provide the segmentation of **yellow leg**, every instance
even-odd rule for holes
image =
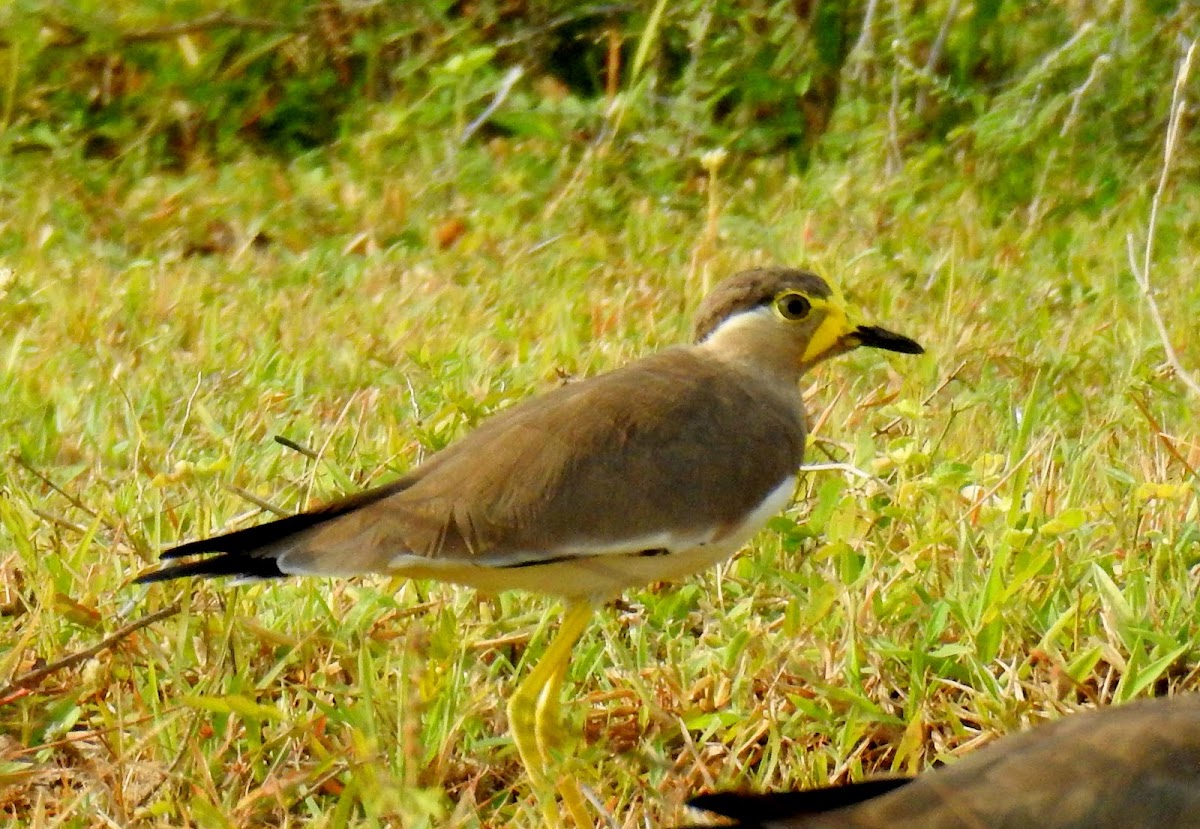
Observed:
[[[565,659],[559,664],[540,694],[535,716],[535,740],[543,762],[547,767],[552,763],[551,750],[561,746],[565,731],[561,714],[561,693],[568,663]],[[557,790],[568,812],[579,829],[594,825],[589,816],[577,778],[570,769],[564,769],[558,776]]]
[[[510,730],[522,761],[534,785],[538,798],[542,801],[544,817],[549,825],[557,826],[560,822],[553,806],[549,772],[552,761],[550,751],[562,732],[559,698],[571,650],[586,628],[592,616],[592,608],[589,602],[569,603],[557,634],[539,662],[511,696],[507,706]],[[560,784],[560,792],[573,821],[581,827],[590,825],[582,795],[575,781],[567,775]]]

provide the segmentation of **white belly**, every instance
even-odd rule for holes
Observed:
[[[507,589],[518,589],[576,599],[586,598],[601,601],[614,597],[627,588],[659,581],[675,581],[708,568],[732,555],[791,501],[797,478],[791,475],[771,492],[740,524],[723,532],[718,528],[699,528],[689,541],[671,539],[666,535],[639,549],[663,548],[665,552],[641,555],[617,551],[631,549],[631,545],[613,544],[614,551],[551,561],[541,564],[531,562],[518,567],[502,566],[498,562],[430,559],[406,554],[393,560],[395,572],[417,578],[431,578],[463,584],[491,592]],[[553,559],[554,553],[548,550],[547,557]]]

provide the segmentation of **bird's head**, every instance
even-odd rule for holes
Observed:
[[[797,376],[821,361],[863,346],[919,355],[924,349],[912,339],[877,326],[861,324],[840,293],[818,276],[808,271],[785,268],[763,268],[741,272],[721,282],[704,300],[696,317],[695,342],[728,357],[758,363]]]

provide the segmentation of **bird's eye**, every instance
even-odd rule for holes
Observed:
[[[803,319],[811,309],[811,304],[807,298],[797,293],[786,293],[779,296],[776,300],[776,307],[778,311],[785,319],[793,321]]]

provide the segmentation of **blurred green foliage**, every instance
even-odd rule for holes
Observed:
[[[6,149],[31,151],[68,147],[96,157],[134,157],[150,167],[184,167],[198,156],[224,158],[248,146],[292,157],[362,129],[368,106],[384,103],[397,110],[397,133],[454,128],[460,137],[479,139],[498,133],[589,139],[619,124],[626,134],[670,152],[718,146],[754,155],[787,151],[803,167],[837,116],[844,139],[886,125],[894,153],[911,153],[913,145],[983,144],[1000,153],[1035,152],[1048,131],[1074,130],[1083,144],[1143,149],[1158,133],[1162,116],[1147,105],[1171,68],[1160,60],[1184,32],[1196,30],[1197,7],[1186,0],[1135,4],[918,1],[893,4],[796,0],[571,3],[564,0],[421,0],[417,2],[329,0],[79,2],[70,4],[15,0],[0,11],[0,64],[6,69],[0,125]],[[997,175],[997,186],[1027,200],[1037,182]]]

